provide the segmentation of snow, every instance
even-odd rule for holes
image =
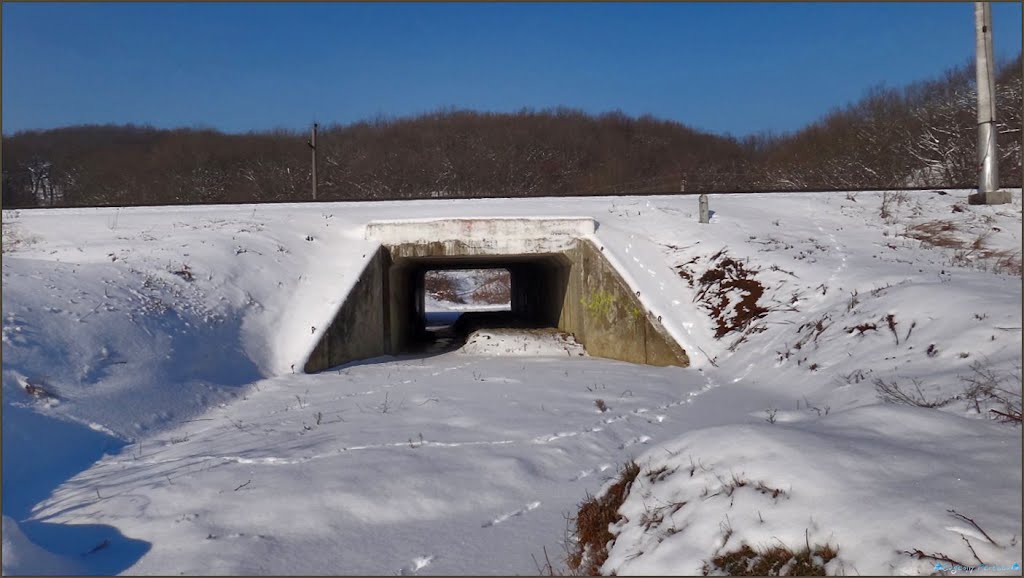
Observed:
[[[913,407],[887,405],[862,407],[818,418],[814,412],[803,412],[799,421],[713,427],[692,432],[639,457],[644,468],[620,512],[631,521],[623,526],[605,568],[622,574],[659,575],[671,568],[674,574],[699,574],[710,552],[730,550],[742,542],[763,547],[780,543],[796,551],[807,542],[838,546],[840,557],[830,563],[830,574],[895,575],[930,573],[935,564],[901,555],[897,551],[942,552],[967,565],[978,565],[960,538],[968,537],[981,560],[1008,565],[1019,561],[1021,486],[1005,482],[1020,477],[1021,457],[1005,450],[1020,444],[1020,432],[990,423],[976,423],[941,412]],[[951,509],[979,521],[999,546],[990,544],[978,531],[954,516]],[[645,473],[665,467],[673,473],[653,484]],[[640,521],[657,516],[659,509],[664,518],[650,531]],[[747,482],[742,487],[730,488],[736,479]],[[727,528],[732,530],[725,549]]]
[[[41,574],[53,575],[74,574],[79,572],[72,560],[66,559],[45,550],[34,544],[26,538],[14,520],[3,514],[2,519],[2,526],[3,570],[5,575],[18,575]]]
[[[582,345],[578,344],[573,336],[554,331],[498,330],[479,330],[470,334],[461,350],[463,354],[490,356],[560,357],[587,356]]]
[[[135,574],[536,574],[545,549],[558,565],[566,523],[580,501],[607,485],[622,463],[634,458],[644,469],[627,498],[604,571],[622,574],[693,574],[711,557],[739,545],[831,543],[840,549],[830,572],[929,574],[936,564],[902,552],[940,553],[966,564],[1010,565],[1021,562],[1021,428],[991,419],[1001,404],[964,399],[965,385],[981,371],[1018,393],[1021,358],[1021,279],[1000,267],[997,249],[1021,259],[1021,196],[1006,206],[965,206],[966,191],[909,193],[904,200],[879,193],[711,195],[712,223],[698,225],[695,197],[634,197],[5,211],[3,226],[3,572]],[[690,352],[691,368],[652,368],[590,357],[559,334],[482,329],[460,350],[426,357],[377,358],[311,376],[297,372],[379,244],[365,230],[374,221],[408,221],[411,214],[419,221],[499,217],[540,223],[594,218],[597,227],[582,234],[598,245],[668,332]],[[699,280],[720,252],[756,271],[767,313],[742,331],[715,340],[715,321],[678,268],[685,267]],[[944,406],[928,409],[880,401],[875,381],[894,383]],[[931,247],[911,237],[917,225],[949,221],[947,247]],[[432,311],[482,310],[480,305],[427,301]],[[658,507],[684,501],[688,504],[650,524]],[[786,492],[775,497],[755,490],[758,483]],[[750,482],[729,491],[732,476]]]

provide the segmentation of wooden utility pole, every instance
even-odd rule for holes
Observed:
[[[312,199],[317,200],[317,149],[316,140],[318,123],[314,122],[311,131],[311,139],[307,143],[311,149],[312,161],[311,179],[312,185]]]
[[[969,196],[969,203],[974,204],[1005,204],[1011,202],[1011,192],[999,190],[997,136],[995,124],[995,90],[993,54],[991,6],[988,2],[974,2],[976,42],[976,71],[977,89],[978,135],[977,153],[979,177],[977,193]]]

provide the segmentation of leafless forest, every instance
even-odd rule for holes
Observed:
[[[950,69],[942,77],[899,88],[873,88],[856,102],[833,111],[803,129],[789,134],[759,134],[741,139],[700,132],[677,122],[613,113],[590,115],[571,109],[491,113],[447,109],[411,118],[385,118],[322,128],[319,135],[319,201],[383,199],[536,196],[659,192],[821,190],[920,187],[972,187],[977,180],[975,87],[973,64]],[[170,130],[131,126],[78,126],[5,135],[2,153],[2,194],[5,207],[304,201],[310,199],[310,153],[305,132],[276,131],[229,134],[199,128]],[[997,101],[1001,183],[1021,187],[1022,64],[1020,55],[997,70]]]

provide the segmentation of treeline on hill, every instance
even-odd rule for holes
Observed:
[[[442,111],[412,118],[376,120],[332,127],[319,131],[318,200],[340,200],[602,194],[689,191],[814,190],[919,187],[972,187],[977,180],[975,84],[973,64],[951,69],[943,77],[898,89],[873,88],[860,101],[834,111],[800,131],[782,135],[760,134],[740,139],[700,132],[676,122],[611,113],[594,116],[570,109],[505,113]],[[164,130],[130,126],[79,126],[43,131],[26,131],[4,138],[2,154],[3,205],[8,207],[298,201],[310,200],[310,153],[305,132],[278,131],[231,134],[195,129]],[[1021,184],[1021,57],[998,68],[997,109],[1001,182],[1013,187]]]

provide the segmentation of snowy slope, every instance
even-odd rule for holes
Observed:
[[[625,573],[693,573],[720,548],[722,520],[732,520],[732,541],[758,545],[774,537],[790,544],[810,527],[840,545],[836,571],[929,573],[935,564],[900,553],[917,548],[972,563],[965,536],[986,563],[1021,561],[1021,429],[989,419],[999,403],[964,399],[965,382],[980,371],[1019,391],[1021,352],[1021,206],[965,207],[965,190],[897,198],[880,193],[711,196],[712,224],[699,225],[695,198],[645,197],[59,210],[3,213],[3,444],[4,572],[192,573],[239,574],[536,573],[545,548],[556,560],[565,536],[565,517],[631,457],[650,471],[676,471],[631,493],[605,571]],[[692,368],[652,368],[572,355],[563,348],[497,335],[539,357],[494,356],[482,347],[421,359],[383,359],[313,376],[295,374],[376,246],[362,235],[367,221],[452,216],[592,216],[600,223],[593,239],[640,293],[640,299],[691,354]],[[763,286],[764,315],[716,340],[717,320],[699,298],[701,277],[728,258],[745,263]],[[735,473],[786,488],[788,497],[765,504],[700,500],[699,492],[718,483],[716,475]],[[936,410],[881,402],[875,380],[948,403]],[[639,525],[652,499],[701,502],[655,524]],[[950,508],[973,518],[992,535],[994,545],[947,512]],[[687,476],[690,456],[709,468],[699,478]],[[929,234],[939,247],[912,238]],[[1017,276],[1004,266],[1015,257]]]

